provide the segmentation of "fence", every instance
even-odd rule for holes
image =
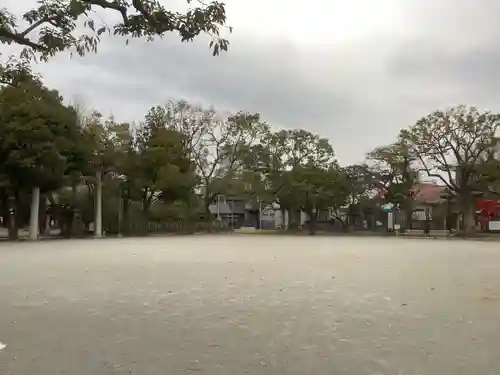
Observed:
[[[160,234],[175,233],[189,233],[209,231],[225,231],[230,230],[228,223],[224,222],[214,222],[210,223],[200,221],[196,222],[187,222],[183,221],[163,222],[139,220],[134,220],[126,223],[123,223],[119,231],[117,222],[110,222],[105,224],[104,229],[107,234],[138,235]]]

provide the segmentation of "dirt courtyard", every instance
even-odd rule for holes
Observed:
[[[499,375],[500,369],[500,244],[493,242],[368,238],[298,237],[244,235],[206,236],[128,239],[43,241],[36,243],[0,243],[0,374],[25,375],[102,375],[106,374],[161,375],[193,374],[216,375],[328,375],[332,374],[353,375]]]

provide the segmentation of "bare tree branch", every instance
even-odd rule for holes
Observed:
[[[114,2],[110,2],[105,0],[82,0],[82,2],[91,5],[95,5],[100,7],[104,9],[110,9],[118,11],[121,15],[123,22],[125,25],[129,25],[129,21],[126,7]]]
[[[12,32],[6,28],[2,26],[0,26],[0,38],[4,38],[4,39],[13,41],[18,44],[26,46],[38,51],[42,51],[46,50],[46,47],[31,41],[30,39],[23,36],[22,33],[20,34]]]

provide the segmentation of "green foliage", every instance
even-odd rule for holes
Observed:
[[[349,182],[346,174],[337,164],[333,150],[328,140],[304,130],[284,130],[273,132],[268,127],[256,144],[245,154],[244,165],[245,172],[242,176],[247,200],[254,203],[262,202],[266,203],[279,202],[281,209],[290,211],[291,215],[290,227],[296,226],[298,210],[305,210],[313,219],[315,210],[331,210],[338,211],[346,202],[349,195]]]
[[[208,110],[193,106],[185,102],[171,103],[166,109],[166,113],[156,109],[154,118],[160,118],[165,117],[172,128],[178,131],[182,136],[184,146],[189,159],[192,163],[197,179],[197,191],[204,199],[205,207],[207,210],[215,195],[222,193],[228,195],[241,195],[245,184],[242,177],[247,176],[245,167],[255,146],[268,129],[267,125],[261,122],[259,114],[251,114],[244,112],[239,112],[226,117],[217,113],[212,109]]]
[[[35,80],[38,78],[33,75],[29,61],[26,59],[17,59],[11,56],[7,59],[6,63],[0,64],[0,85],[4,85],[17,86],[21,82],[27,80]]]
[[[474,191],[477,180],[476,170],[478,165],[487,158],[491,150],[496,148],[498,141],[495,135],[500,123],[500,115],[487,112],[481,112],[473,107],[460,106],[444,111],[436,111],[419,121],[407,130],[402,131],[401,138],[408,146],[429,176],[439,178],[451,190],[457,192],[463,190]]]
[[[4,86],[0,91],[0,164],[11,185],[26,188],[37,186],[47,189],[53,189],[62,184],[62,179],[68,166],[68,160],[78,139],[78,130],[75,125],[75,112],[62,103],[62,99],[56,91],[47,90],[38,80],[30,79],[25,79],[18,82],[16,86]]]
[[[481,112],[474,107],[459,106],[445,111],[435,111],[419,121],[407,130],[402,131],[400,138],[417,158],[421,166],[430,177],[438,178],[458,200],[466,234],[474,230],[474,197],[477,193],[481,194],[484,189],[487,175],[493,171],[489,166],[494,165],[492,156],[498,145],[497,130],[500,124],[500,115],[487,112]]]
[[[170,203],[180,200],[188,201],[196,181],[194,174],[194,169],[184,142],[184,136],[167,121],[166,113],[158,108],[152,108],[146,116],[144,123],[137,133],[133,149],[129,150],[125,174],[132,190],[138,194],[143,204],[143,208],[146,212],[154,200],[159,199]]]
[[[350,192],[347,178],[343,172],[336,164],[327,166],[316,166],[300,167],[293,173],[294,177],[293,185],[297,190],[295,196],[298,197],[302,196],[301,208],[310,214],[314,209],[333,209],[337,211],[346,203]]]
[[[255,208],[262,204],[279,203],[281,209],[290,211],[291,227],[298,223],[298,212],[302,210],[309,214],[312,232],[316,210],[328,211],[338,218],[347,205],[351,214],[362,216],[384,201],[398,204],[411,220],[413,199],[409,193],[418,179],[419,169],[443,181],[457,200],[470,228],[473,223],[473,198],[479,193],[500,193],[500,166],[496,133],[500,120],[498,115],[463,106],[432,113],[408,129],[403,130],[395,143],[377,148],[369,153],[365,164],[340,167],[328,139],[301,129],[274,131],[255,114],[239,112],[224,116],[212,109],[199,108],[183,101],[150,108],[139,128],[133,129],[129,123],[119,123],[113,117],[105,118],[97,112],[86,113],[79,105],[67,106],[57,92],[44,87],[40,78],[32,75],[25,61],[12,61],[0,71],[3,85],[0,89],[0,196],[1,214],[5,218],[13,202],[17,205],[17,223],[26,223],[30,188],[40,187],[44,196],[52,202],[50,208],[69,229],[78,209],[86,224],[93,222],[97,176],[103,174],[104,220],[110,222],[138,217],[148,220],[198,220],[200,205],[209,220],[208,209],[217,193],[244,200]]]
[[[65,49],[71,49],[82,55],[90,51],[95,52],[102,34],[107,33],[133,38],[145,38],[149,41],[171,32],[177,32],[183,42],[189,42],[201,34],[208,34],[211,38],[210,45],[214,55],[227,50],[229,42],[220,36],[220,31],[226,22],[225,5],[217,1],[206,3],[199,1],[199,6],[193,7],[183,14],[166,9],[158,0],[43,0],[35,7],[18,16],[6,9],[0,9],[0,42],[9,44],[14,43],[27,47],[24,51],[23,56],[39,55],[43,60]],[[119,20],[110,26],[95,14],[101,10],[111,11],[119,15]],[[81,20],[88,31],[80,34],[78,24]]]
[[[413,209],[413,201],[412,190],[418,179],[417,159],[406,142],[400,140],[392,145],[377,148],[368,154],[368,159],[372,164],[371,169],[374,177],[379,181],[379,185],[383,188],[383,196],[385,203],[398,204],[403,210],[405,214],[405,222],[411,221]]]

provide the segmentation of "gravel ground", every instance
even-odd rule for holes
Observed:
[[[290,375],[338,374],[429,375],[498,375],[500,371],[500,250],[498,243],[371,238],[353,238],[226,235],[140,239],[65,241],[45,241],[37,243],[0,243],[0,343],[0,374],[27,375],[90,375],[113,374],[156,375],[196,374],[219,375],[263,374]]]

